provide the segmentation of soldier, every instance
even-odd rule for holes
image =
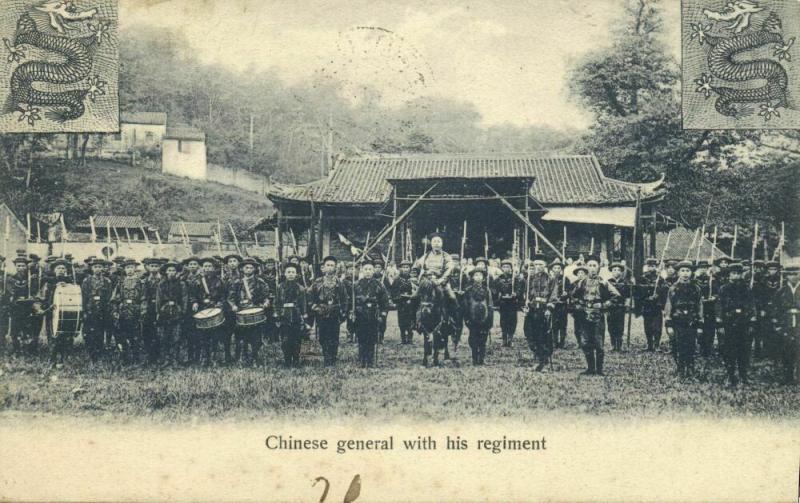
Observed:
[[[536,371],[542,372],[552,353],[551,340],[549,332],[549,323],[555,299],[551,298],[553,291],[552,281],[546,269],[545,255],[538,254],[533,257],[532,267],[527,272],[525,283],[519,290],[519,302],[523,307],[525,317],[523,329],[530,349],[534,352],[538,361]]]
[[[442,249],[443,242],[442,237],[439,233],[434,233],[430,235],[430,241],[431,249],[416,261],[415,265],[421,274],[425,274],[429,270],[433,271],[437,277],[434,281],[435,285],[442,288],[445,294],[452,300],[456,300],[455,294],[449,282],[449,278],[455,268],[455,264],[451,256]]]
[[[551,321],[551,329],[554,345],[559,348],[564,348],[566,342],[568,305],[569,294],[572,284],[565,274],[560,260],[557,257],[549,266],[551,276],[553,284],[553,309]]]
[[[732,261],[727,257],[722,256],[716,259],[714,262],[716,269],[714,273],[715,281],[717,281],[720,287],[728,283],[728,268]]]
[[[181,332],[182,340],[181,345],[185,346],[187,350],[187,363],[191,363],[192,355],[198,355],[198,335],[195,331],[195,325],[192,310],[187,309],[185,313],[181,328]],[[195,290],[199,281],[200,258],[196,256],[190,256],[181,262],[183,267],[179,278],[185,283],[188,295]]]
[[[389,303],[388,294],[382,284],[374,278],[374,267],[370,261],[364,261],[362,265],[363,277],[359,279],[355,286],[355,312],[349,315],[354,319],[356,336],[359,347],[359,362],[363,368],[375,366],[375,352],[381,320],[386,318]]]
[[[104,333],[110,329],[111,307],[110,302],[112,294],[111,280],[103,274],[106,263],[104,259],[96,259],[91,262],[91,276],[85,278],[81,286],[83,314],[84,319],[83,328],[85,342],[92,362],[96,363],[103,351]]]
[[[228,301],[231,312],[235,314],[242,309],[257,307],[265,308],[268,306],[267,287],[263,280],[255,274],[257,263],[255,259],[248,257],[241,262],[242,274],[233,284],[228,294]],[[259,361],[259,354],[264,327],[258,326],[237,326],[235,330],[235,361],[242,361],[247,365],[257,365]]]
[[[146,363],[151,364],[156,364],[160,355],[160,349],[157,322],[158,316],[157,296],[158,286],[162,279],[160,269],[161,261],[157,258],[146,258],[142,261],[145,267],[145,271],[140,280],[142,287],[145,304],[145,308],[142,313],[142,343],[146,358]]]
[[[335,366],[338,354],[340,325],[347,315],[349,297],[344,284],[336,275],[337,258],[328,256],[323,259],[322,266],[322,276],[316,279],[309,290],[308,297],[308,302],[315,317],[319,332],[319,340],[323,355],[325,366]]]
[[[777,342],[777,351],[781,355],[780,360],[782,364],[784,373],[783,384],[792,384],[797,382],[796,377],[797,370],[800,366],[800,294],[798,287],[800,283],[800,267],[794,266],[785,268],[786,282],[779,290],[775,304],[775,312],[780,317],[778,321],[780,338]]]
[[[486,273],[483,269],[475,268],[470,272],[471,280],[462,298],[463,313],[462,317],[466,322],[469,333],[468,341],[472,354],[472,365],[483,365],[485,361],[487,337],[492,326],[492,295],[484,280]],[[485,304],[487,310],[485,320],[473,320],[468,309],[475,304]]]
[[[343,280],[343,282],[348,294],[348,305],[352,311],[353,299],[353,290],[355,283],[357,280],[358,271],[356,268],[354,263],[350,263],[347,267]],[[345,324],[347,335],[347,342],[355,342],[355,334],[354,321],[349,315]]]
[[[284,268],[285,281],[279,286],[276,299],[276,313],[278,314],[284,360],[287,367],[300,367],[300,351],[302,338],[306,328],[306,322],[308,315],[305,290],[297,281],[299,266],[289,263]]]
[[[500,325],[502,336],[502,343],[503,347],[512,347],[514,334],[517,326],[517,315],[519,307],[520,289],[521,281],[516,278],[513,269],[513,263],[510,259],[506,259],[501,262],[502,274],[493,283],[494,290],[493,295],[496,300],[496,304],[500,317]]]
[[[749,285],[742,278],[742,264],[734,263],[727,267],[728,282],[720,287],[717,311],[717,324],[720,328],[722,351],[730,385],[735,387],[740,380],[745,385],[748,381],[748,371],[750,351],[752,344],[750,332],[750,323],[756,322],[755,303]],[[738,368],[738,380],[736,373]]]
[[[4,256],[0,255],[0,269],[2,269],[3,283],[0,287],[1,288],[0,293],[0,357],[5,353],[6,343],[6,337],[9,332],[10,323],[9,318],[10,315],[9,310],[10,302],[7,296],[8,286],[8,275],[5,269],[6,265]]]
[[[278,328],[276,324],[277,320],[274,307],[279,281],[279,274],[277,270],[277,264],[276,260],[268,257],[265,261],[261,276],[267,289],[268,308],[266,310],[267,320],[263,327],[264,337],[267,342],[279,342],[280,338]]]
[[[394,289],[395,297],[393,301],[397,308],[397,316],[401,340],[401,344],[411,344],[413,339],[413,327],[415,320],[415,304],[412,298],[414,287],[411,281],[410,272],[411,262],[405,260],[400,263],[399,275],[395,281]]]
[[[200,261],[201,267],[199,271],[198,280],[189,287],[189,299],[192,313],[196,313],[206,309],[217,308],[222,309],[227,299],[225,288],[216,270],[216,259],[206,257]],[[196,351],[189,354],[189,362],[195,364],[200,363],[201,353],[203,358],[203,366],[210,366],[212,362],[212,347],[215,347],[221,327],[200,330],[195,327],[193,334],[197,339],[191,347]]]
[[[660,278],[657,269],[659,261],[655,258],[651,257],[646,259],[641,279],[635,288],[636,294],[636,304],[641,313],[643,320],[644,330],[647,342],[647,351],[654,351],[659,347],[662,333],[663,317],[660,303],[658,287]]]
[[[629,302],[631,286],[627,283],[624,277],[626,266],[619,262],[615,262],[610,265],[611,276],[608,280],[608,284],[618,292],[619,298],[616,303],[610,306],[606,314],[606,321],[613,351],[617,352],[622,351],[623,336],[625,328],[625,320],[626,308]]]
[[[694,371],[694,358],[696,347],[696,336],[702,333],[701,321],[702,317],[702,295],[699,287],[691,279],[694,265],[689,261],[683,261],[677,264],[678,278],[669,290],[665,307],[665,323],[671,343],[674,358],[677,364],[677,372],[680,377],[691,377]]]
[[[602,312],[618,302],[619,295],[613,287],[609,288],[608,284],[598,276],[599,266],[599,259],[595,256],[589,256],[586,261],[587,277],[577,283],[572,293],[572,300],[575,304],[575,309],[583,313],[585,317],[581,322],[582,326],[582,347],[587,363],[587,370],[581,374],[585,375],[603,375],[605,326]]]
[[[390,289],[388,288],[384,270],[385,264],[382,258],[373,258],[372,262],[374,270],[373,276],[384,286],[391,299]],[[382,344],[384,339],[386,328],[386,318],[384,318],[380,324],[378,332],[378,343]]]
[[[779,262],[775,261],[770,261],[766,263],[766,272],[762,281],[762,289],[759,293],[754,292],[754,296],[759,295],[763,295],[764,299],[760,307],[763,311],[761,318],[763,322],[761,326],[763,333],[765,353],[771,358],[776,359],[783,353],[779,349],[779,341],[781,337],[779,329],[783,315],[779,307],[779,293],[782,284],[781,279],[781,266]]]
[[[703,318],[701,324],[701,332],[699,336],[699,341],[700,355],[707,360],[713,356],[716,331],[716,314],[715,310],[716,306],[717,294],[719,290],[719,285],[715,278],[712,277],[709,271],[709,262],[701,260],[697,263],[695,271],[694,280],[695,284],[700,288],[702,299],[702,306]]]
[[[455,294],[455,299],[452,298],[448,299],[449,323],[444,324],[443,329],[447,335],[453,342],[454,351],[457,351],[463,330],[464,320],[460,306],[460,300],[464,293],[464,289],[468,286],[470,279],[461,269],[460,258],[458,254],[451,254],[453,269],[448,280],[449,286]],[[445,351],[445,359],[449,359],[449,352],[446,346]]]
[[[223,258],[222,275],[222,279],[225,289],[227,298],[235,282],[240,278],[241,274],[239,266],[243,258],[236,254],[229,254]],[[225,363],[230,364],[233,360],[231,352],[231,343],[235,327],[235,315],[230,309],[230,305],[227,301],[224,305],[225,319],[225,323],[222,329],[218,333],[220,339],[223,345]]]
[[[51,363],[63,364],[66,357],[73,344],[73,334],[69,333],[53,334],[53,328],[54,296],[56,287],[60,284],[65,283],[73,283],[73,278],[67,275],[67,264],[65,260],[57,259],[49,263],[53,274],[48,276],[43,285],[43,290],[41,296],[43,300],[43,307],[46,313],[45,319],[45,323],[48,341],[51,346]]]
[[[142,314],[147,310],[147,304],[145,296],[144,285],[136,275],[137,262],[131,258],[121,264],[121,268],[126,276],[120,280],[114,288],[112,297],[113,315],[117,328],[115,335],[115,341],[122,347],[123,358],[126,363],[138,361],[139,345],[139,335],[142,318]]]
[[[157,294],[157,319],[160,332],[160,344],[164,359],[164,366],[171,366],[179,363],[179,348],[180,333],[188,306],[188,296],[185,283],[179,278],[180,265],[173,261],[168,261],[161,269],[163,277],[158,285]]]
[[[769,290],[766,284],[765,263],[763,260],[755,260],[752,264],[752,269],[749,275],[744,276],[745,282],[750,282],[750,275],[752,275],[752,287],[756,310],[756,314],[757,320],[753,327],[754,350],[753,354],[753,358],[760,359],[764,356],[764,351],[768,343],[768,337],[771,331],[770,328],[771,322],[767,315],[768,305],[774,292]]]
[[[582,261],[577,262],[573,269],[576,279],[571,285],[568,291],[567,306],[573,317],[573,323],[577,347],[581,349],[584,338],[583,333],[585,327],[586,313],[582,310],[576,309],[571,300],[575,289],[588,275],[588,270]]]

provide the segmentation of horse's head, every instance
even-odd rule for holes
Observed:
[[[419,303],[419,307],[417,311],[417,322],[421,330],[430,332],[434,330],[441,320],[441,293],[434,283],[429,275],[423,275],[420,279],[417,295]]]

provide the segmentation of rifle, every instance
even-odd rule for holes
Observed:
[[[463,229],[460,252],[459,262],[459,291],[462,291],[463,283],[463,271],[461,271],[461,263],[463,260],[465,251],[465,247],[467,236],[467,222],[468,221],[464,220]]]
[[[754,232],[752,240],[751,252],[750,269],[750,287],[752,291],[754,284],[754,276],[755,278],[754,264],[756,253],[757,246],[758,242],[758,222],[756,222],[754,228]]]
[[[738,234],[738,224],[735,224],[734,229],[734,233],[733,240],[731,246],[731,260],[735,260],[735,251],[737,242]]]
[[[684,260],[689,260],[691,253],[692,248],[694,247],[697,241],[700,229],[698,228],[693,234],[693,239],[689,246],[685,257]]]
[[[661,272],[663,271],[663,267],[667,250],[668,250],[672,232],[672,228],[668,233],[667,239],[665,245],[665,246],[662,250],[661,256],[658,269],[658,275],[656,279],[652,295],[655,296],[657,293],[657,288],[659,284],[660,276]]]
[[[709,298],[711,298],[713,293],[712,287],[713,283],[714,275],[713,271],[714,257],[715,252],[717,243],[717,227],[715,224],[714,230],[712,247],[710,255],[709,292]]]
[[[629,293],[628,297],[630,301],[627,315],[626,345],[629,352],[630,350],[631,331],[634,302],[634,286],[636,283],[636,266],[637,236],[639,217],[640,190],[637,190],[637,197],[635,211],[635,218],[633,232],[633,247],[631,259],[631,270],[633,273],[633,281],[631,285],[629,285]],[[700,247],[698,245],[698,257]]]

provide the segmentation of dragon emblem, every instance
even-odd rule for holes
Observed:
[[[41,117],[41,107],[46,107],[45,117],[61,123],[79,118],[85,114],[85,99],[93,101],[106,92],[106,83],[96,75],[91,75],[96,48],[108,39],[110,23],[98,18],[98,8],[79,9],[72,0],[50,0],[34,6],[34,10],[46,13],[49,19],[49,27],[39,28],[30,13],[26,12],[19,17],[13,39],[3,38],[9,64],[19,63],[12,73],[8,98],[5,104],[5,112],[20,112],[19,121],[25,121],[32,127]],[[32,47],[46,52],[47,56],[37,60],[25,61]]]
[[[760,104],[760,114],[766,122],[773,116],[780,117],[779,109],[788,107],[788,74],[781,61],[791,62],[790,50],[796,38],[784,39],[781,20],[774,12],[770,12],[756,2],[740,0],[727,3],[723,11],[703,10],[703,16],[712,24],[692,23],[690,39],[698,39],[701,46],[708,45],[707,60],[709,73],[703,73],[695,80],[696,90],[707,98],[716,95],[715,108],[722,116],[739,117],[753,113],[747,106],[748,102]],[[746,59],[746,53],[771,45],[773,59],[768,58]],[[713,23],[727,23],[718,28],[717,34],[711,35]],[[762,12],[767,15],[761,23],[757,22],[752,18]],[[749,86],[740,88],[729,87],[726,83],[742,83]],[[756,83],[766,81],[759,87],[752,87]],[[718,85],[714,79],[723,82]]]

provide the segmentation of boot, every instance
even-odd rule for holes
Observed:
[[[478,365],[480,360],[479,356],[479,352],[477,347],[472,347],[471,349],[472,357],[472,361],[473,365]]]
[[[603,370],[604,356],[605,355],[601,353],[596,355],[596,375],[604,375]]]
[[[584,352],[587,363],[587,369],[580,375],[594,375],[596,371],[595,364],[595,356],[594,351],[586,351]]]

